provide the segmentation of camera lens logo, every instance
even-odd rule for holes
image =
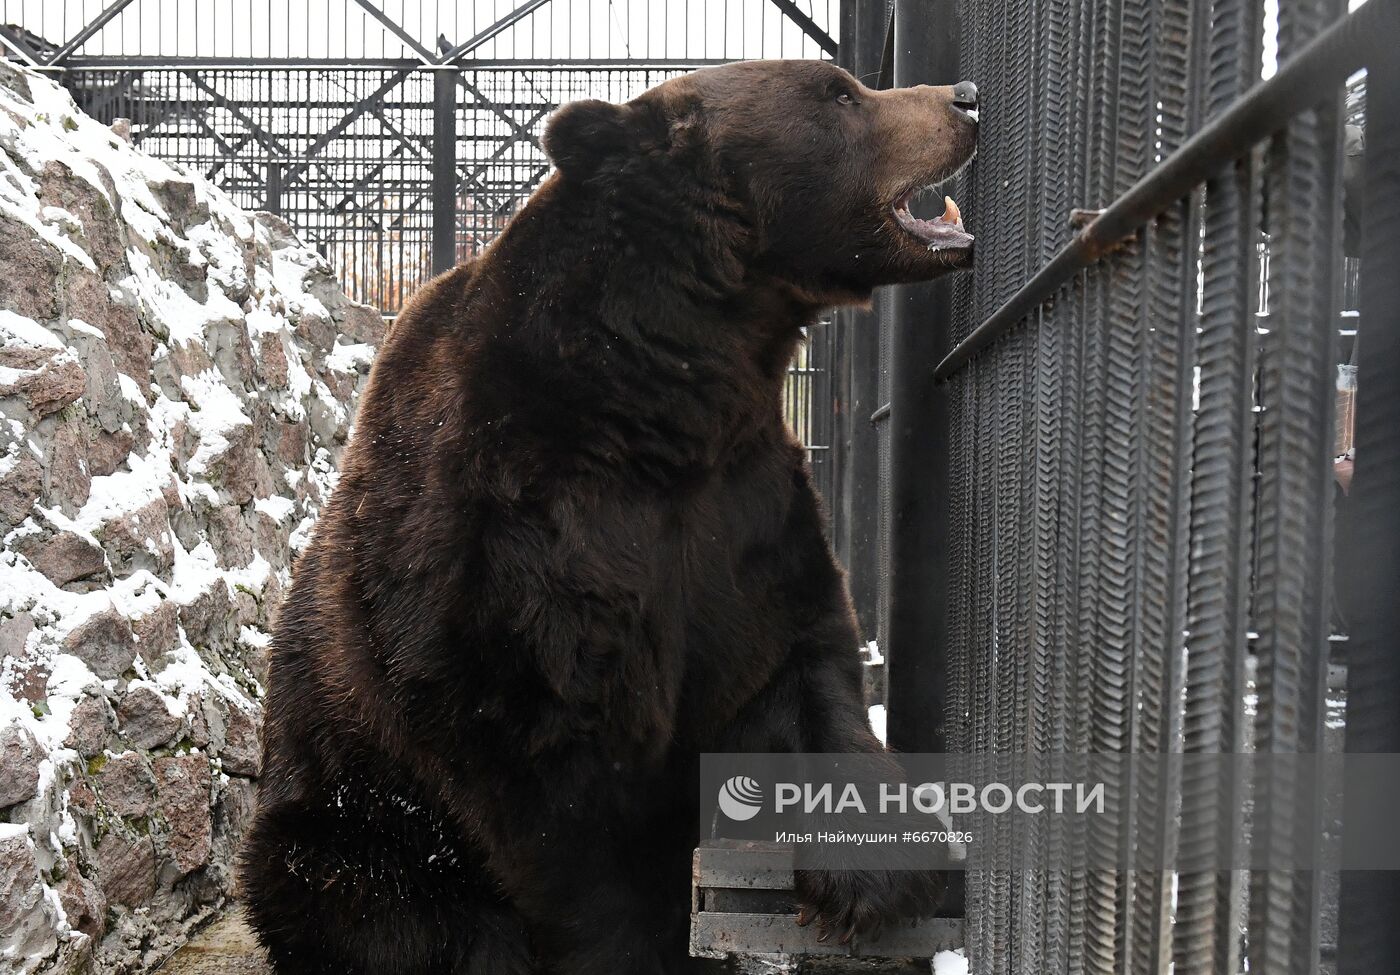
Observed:
[[[754,817],[761,809],[763,796],[762,789],[754,779],[743,775],[731,777],[721,786],[718,796],[718,805],[725,815],[737,822],[746,821]]]

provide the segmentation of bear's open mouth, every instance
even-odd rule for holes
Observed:
[[[893,212],[896,222],[906,231],[914,236],[930,250],[963,249],[970,247],[974,237],[965,230],[958,206],[950,196],[945,196],[945,212],[935,220],[925,220],[914,216],[909,209],[911,201],[921,188],[917,187],[904,193],[893,205]]]

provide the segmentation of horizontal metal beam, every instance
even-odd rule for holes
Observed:
[[[1143,225],[1190,193],[1199,184],[1273,133],[1284,128],[1292,116],[1328,99],[1331,91],[1375,57],[1388,55],[1386,48],[1394,43],[1398,6],[1395,0],[1372,0],[1330,26],[1280,68],[1274,76],[1254,86],[1103,211],[987,319],[982,322],[935,367],[935,378],[944,381],[1052,296],[1073,277],[1137,233]]]
[[[686,71],[730,63],[733,59],[711,58],[544,58],[464,59],[452,64],[427,65],[416,59],[329,58],[254,58],[106,55],[70,56],[62,66],[39,65],[37,70],[184,70],[200,68],[236,69],[429,71],[434,70],[470,71],[475,70],[604,70],[627,71]]]

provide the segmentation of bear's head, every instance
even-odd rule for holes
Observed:
[[[954,174],[973,157],[978,129],[974,85],[872,90],[833,64],[808,60],[739,62],[701,70],[669,80],[622,105],[590,100],[567,104],[551,119],[542,143],[565,181],[604,192],[616,209],[653,215],[659,208],[674,225],[695,225],[694,233],[742,244],[744,265],[782,279],[823,301],[864,300],[876,285],[925,280],[972,263],[972,240],[950,198],[938,218],[920,219],[910,214],[910,203],[925,190]]]

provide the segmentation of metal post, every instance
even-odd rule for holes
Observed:
[[[1380,54],[1368,69],[1365,200],[1361,274],[1361,308],[1355,471],[1351,500],[1356,531],[1347,557],[1360,567],[1348,655],[1347,753],[1359,754],[1400,752],[1400,603],[1395,596],[1400,589],[1400,439],[1395,436],[1400,414],[1400,290],[1393,272],[1400,257],[1400,71],[1391,55]],[[1382,871],[1349,871],[1342,873],[1339,973],[1349,975],[1395,970],[1400,961],[1400,927],[1394,923],[1400,908],[1400,873]],[[1366,851],[1348,837],[1364,835],[1362,820],[1373,831],[1393,821],[1394,811],[1381,802],[1354,804],[1346,801],[1343,840],[1356,862]],[[1400,12],[1390,7],[1387,37],[1400,32]]]
[[[457,174],[456,160],[457,138],[456,126],[458,79],[456,70],[438,69],[434,71],[434,120],[432,162],[432,269],[435,274],[449,270],[456,265]]]
[[[932,368],[949,345],[953,285],[946,277],[930,283],[894,288],[892,326],[891,475],[888,487],[891,514],[889,575],[888,646],[883,649],[888,666],[890,744],[901,751],[938,751],[943,749],[945,647],[949,637],[948,614],[949,527],[948,496],[950,394],[934,382]],[[958,80],[958,4],[953,0],[898,0],[894,23],[894,80],[897,87],[925,83],[951,84]]]
[[[878,573],[883,570],[878,561],[879,470],[877,430],[871,418],[883,404],[879,397],[879,316],[872,310],[850,308],[837,313],[832,358],[833,417],[832,434],[833,497],[829,499],[836,530],[835,546],[848,572],[851,593],[864,636],[868,639],[876,635],[878,607]],[[868,86],[876,86],[890,17],[888,0],[861,0],[844,4],[839,63]]]
[[[263,209],[268,212],[280,215],[282,211],[282,191],[283,187],[282,172],[283,168],[279,160],[271,155],[266,162],[266,184],[264,204]]]

